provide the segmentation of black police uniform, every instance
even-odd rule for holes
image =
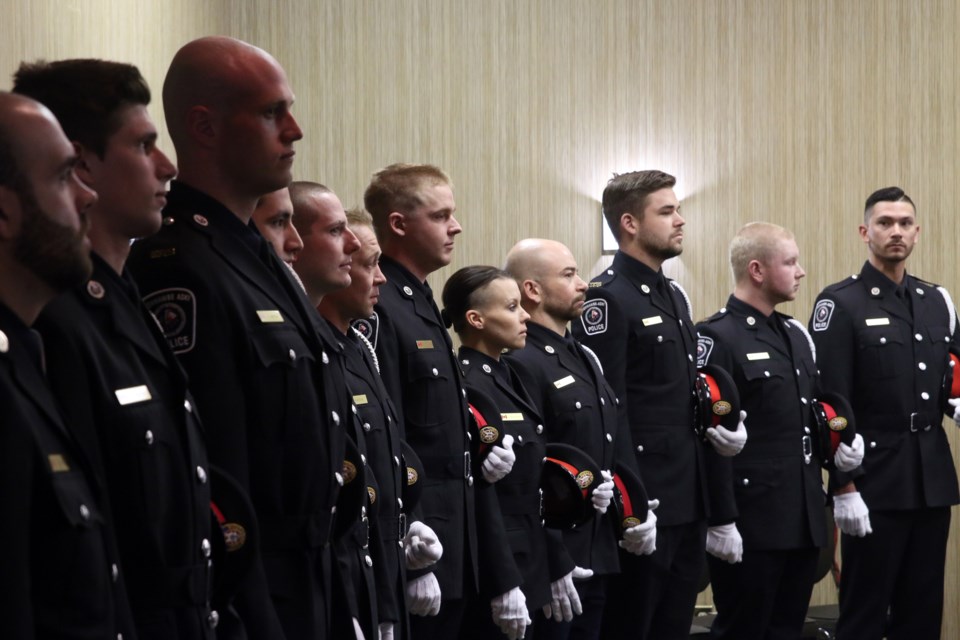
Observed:
[[[743,561],[734,565],[708,555],[714,598],[718,613],[710,637],[743,639],[799,638],[814,584],[819,548],[827,544],[825,505],[819,454],[810,402],[817,396],[818,373],[805,327],[778,311],[767,316],[731,294],[725,308],[699,325],[698,366],[717,365],[729,373],[736,384],[749,429],[749,438],[743,450],[728,462],[732,476],[712,493],[710,525],[734,522],[743,539]]]
[[[367,465],[377,479],[379,494],[374,497],[378,504],[377,522],[369,534],[381,542],[376,552],[382,552],[382,558],[373,557],[377,570],[377,603],[380,621],[396,624],[394,639],[403,640],[409,637],[409,621],[405,604],[406,573],[403,540],[407,529],[406,515],[402,502],[402,489],[407,480],[406,470],[401,464],[401,431],[396,412],[383,384],[371,344],[352,329],[345,338],[347,384],[353,395],[366,445]]]
[[[66,639],[71,638],[133,639],[135,634],[119,571],[116,547],[102,508],[107,498],[74,436],[68,430],[63,415],[49,390],[41,369],[42,347],[38,336],[4,305],[0,304],[0,406],[4,406],[0,435],[0,511],[6,519],[0,530],[0,579],[3,596],[0,600],[0,617],[4,638]]]
[[[638,473],[626,417],[612,388],[604,377],[597,358],[587,351],[569,334],[562,336],[543,326],[528,320],[526,346],[507,355],[505,359],[520,377],[543,418],[546,442],[570,444],[585,452],[604,469],[614,469],[618,462]],[[536,638],[599,638],[608,576],[619,573],[620,565],[615,525],[611,520],[614,510],[612,506],[606,516],[597,513],[594,520],[562,533],[564,544],[576,565],[594,571],[594,578],[576,583],[584,613],[569,622],[542,621],[536,627]]]
[[[688,637],[704,561],[706,521],[708,515],[707,458],[713,454],[694,434],[693,390],[697,373],[695,358],[697,338],[686,295],[669,280],[632,257],[618,251],[610,268],[591,281],[580,322],[573,325],[573,334],[600,357],[606,377],[622,403],[626,404],[633,446],[649,498],[660,500],[657,525],[657,550],[650,556],[638,557],[621,553],[622,574],[611,582],[603,637],[655,638],[662,640]]]
[[[57,298],[45,308],[35,325],[44,338],[48,377],[52,390],[70,419],[69,427],[106,484],[128,594],[140,639],[213,639],[217,616],[209,607],[210,494],[203,432],[188,391],[185,374],[165,342],[153,317],[145,310],[130,276],[118,274],[94,252],[94,272],[89,282]]]
[[[520,573],[522,590],[534,627],[540,618],[538,611],[551,600],[550,584],[571,572],[575,565],[565,550],[560,532],[543,528],[540,513],[540,482],[541,470],[546,453],[545,427],[539,413],[516,374],[505,364],[469,347],[460,347],[459,357],[469,398],[473,389],[486,394],[499,410],[504,435],[511,435],[514,439],[513,449],[516,459],[511,471],[503,478],[494,483],[512,559]],[[497,570],[496,575],[501,581],[490,581],[488,597],[494,597],[505,593],[515,586],[504,580],[511,572]],[[490,624],[490,610],[487,606],[478,624]]]
[[[179,181],[173,182],[161,232],[134,244],[128,264],[143,294],[146,306],[158,318],[168,342],[190,376],[191,388],[204,419],[210,461],[230,473],[248,491],[259,521],[261,557],[233,602],[249,638],[320,638],[329,630],[330,566],[329,536],[339,487],[336,473],[342,466],[345,434],[342,422],[350,417],[349,396],[343,384],[342,358],[328,328],[276,256],[252,225],[245,225],[221,203]]]
[[[387,281],[381,288],[373,319],[360,321],[372,326],[369,333],[380,363],[382,380],[399,413],[404,438],[421,459],[427,478],[424,482],[418,512],[414,517],[432,528],[443,545],[443,555],[435,565],[423,570],[408,572],[408,581],[433,571],[441,589],[442,603],[438,617],[412,616],[411,625],[414,638],[455,637],[460,630],[466,608],[478,591],[477,506],[470,452],[467,407],[452,344],[428,286],[391,258],[384,255],[380,264]],[[481,501],[480,511],[491,509],[486,501]]]
[[[960,502],[955,468],[943,424],[942,382],[948,361],[948,347],[960,344],[953,305],[935,286],[906,274],[900,287],[867,262],[859,273],[826,288],[817,299],[809,327],[817,348],[823,386],[848,397],[866,447],[861,476],[854,481],[869,509],[873,532],[864,538],[842,536],[842,565],[838,638],[881,638],[890,608],[889,638],[940,638],[945,560],[951,506]],[[840,485],[852,477],[837,473]]]

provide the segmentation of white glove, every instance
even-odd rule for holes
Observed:
[[[582,607],[579,595],[573,583],[574,571],[551,583],[551,604],[544,605],[543,610],[544,615],[548,618],[552,617],[557,622],[572,620],[574,615],[582,615]]]
[[[493,620],[504,634],[511,640],[519,640],[524,637],[527,625],[532,623],[527,610],[525,596],[518,586],[507,592],[490,600]]]
[[[428,616],[434,616],[439,613],[441,604],[441,594],[440,587],[435,575],[431,572],[409,581],[406,586],[408,603],[408,609],[413,615]]]
[[[591,498],[593,507],[602,514],[605,514],[613,497],[614,484],[612,474],[608,471],[601,470],[601,474],[603,482],[596,487],[593,492]]]
[[[514,440],[513,436],[508,434],[502,440],[503,446],[493,446],[484,459],[481,470],[483,478],[488,482],[492,484],[506,476],[512,469],[516,459],[516,455],[513,450],[513,446]]]
[[[434,531],[427,525],[420,521],[415,521],[409,527],[403,541],[406,566],[408,570],[417,570],[426,568],[434,564],[442,557],[443,547]]]
[[[848,472],[852,471],[861,465],[864,455],[864,443],[861,434],[856,434],[851,446],[841,442],[834,456],[834,462],[838,471],[844,472]]]
[[[364,634],[357,618],[353,617],[352,620],[355,636],[355,640],[366,640]]]
[[[948,400],[948,403],[954,408],[953,419],[956,425],[960,427],[960,398],[956,398]]]
[[[869,510],[858,491],[834,495],[834,516],[836,524],[843,533],[857,537],[864,537],[872,532],[869,516]]]
[[[394,640],[394,632],[395,624],[387,622],[388,623],[379,623],[379,640]]]
[[[706,429],[706,435],[713,447],[721,456],[730,457],[739,453],[743,448],[747,441],[747,433],[744,422],[747,416],[747,412],[740,410],[740,420],[736,431],[731,431],[720,425]]]
[[[655,499],[648,501],[648,513],[645,522],[626,529],[623,533],[623,540],[619,541],[619,546],[628,552],[638,556],[652,554],[656,549],[656,526],[657,518],[654,511],[659,505],[659,500]]]
[[[722,525],[708,527],[706,541],[706,551],[716,557],[731,564],[742,562],[743,550],[743,540],[734,522]]]
[[[576,566],[575,567],[572,572],[572,576],[574,580],[582,580],[591,578],[594,574],[593,570]]]

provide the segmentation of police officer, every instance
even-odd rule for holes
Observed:
[[[955,307],[946,289],[907,274],[906,264],[920,233],[914,202],[897,186],[874,191],[867,199],[860,234],[869,256],[859,273],[828,287],[818,296],[809,326],[820,357],[823,385],[848,397],[867,448],[860,477],[836,474],[835,518],[842,531],[842,569],[838,638],[940,638],[945,560],[951,506],[960,503],[955,467],[941,422],[946,404],[941,388],[948,361],[948,349],[959,345]]]
[[[553,240],[527,239],[519,242],[508,253],[505,270],[519,283],[522,307],[528,312],[526,346],[509,353],[505,359],[523,381],[544,420],[546,441],[569,444],[583,450],[604,469],[614,469],[619,463],[637,473],[625,411],[620,411],[617,397],[604,377],[596,356],[573,338],[567,330],[567,323],[579,319],[585,300],[586,284],[579,276],[576,261],[567,247]],[[620,572],[614,525],[599,512],[593,520],[563,533],[564,544],[577,565],[572,574],[583,613],[572,619],[562,615],[563,607],[553,602],[535,628],[537,638],[567,639],[595,639],[599,637],[609,577]],[[647,521],[626,534],[636,552],[652,553],[656,543],[655,515],[651,509]]]
[[[376,172],[364,195],[365,208],[371,213],[383,254],[380,265],[387,280],[367,329],[380,363],[391,363],[381,369],[382,380],[400,415],[405,438],[421,460],[429,482],[424,485],[419,503],[423,522],[433,529],[443,546],[443,556],[435,566],[408,572],[408,607],[418,615],[410,619],[414,638],[459,637],[464,628],[464,611],[478,593],[477,522],[497,506],[487,500],[492,492],[486,492],[478,505],[470,453],[467,407],[453,347],[426,279],[430,273],[449,264],[460,225],[454,216],[455,206],[451,182],[443,171],[431,165],[395,164]]]
[[[329,540],[340,482],[345,439],[344,424],[352,414],[337,344],[288,271],[249,221],[260,197],[290,183],[294,142],[303,136],[290,110],[293,97],[282,68],[267,52],[226,37],[206,37],[185,44],[174,57],[163,85],[164,110],[180,164],[180,177],[172,184],[161,232],[134,245],[128,263],[148,306],[161,324],[166,338],[188,373],[204,423],[210,461],[230,473],[248,491],[259,521],[261,557],[239,590],[233,605],[243,629],[232,618],[222,636],[245,633],[248,637],[309,638],[328,636],[331,563]]]
[[[43,347],[38,335],[29,328],[43,308],[58,294],[84,282],[91,272],[85,212],[97,197],[73,172],[79,158],[51,112],[29,98],[0,93],[0,270],[4,274],[0,288],[0,402],[4,408],[0,438],[0,510],[6,517],[0,532],[0,579],[4,596],[0,600],[3,636],[13,638],[131,638],[134,634],[113,539],[103,509],[107,499],[82,448],[71,432],[44,380]]]
[[[128,593],[140,638],[213,638],[217,615],[209,609],[209,570],[206,552],[210,544],[209,490],[203,433],[186,386],[186,377],[146,309],[125,266],[131,239],[151,235],[159,229],[167,182],[177,174],[174,166],[156,145],[157,132],[146,110],[151,92],[137,69],[130,65],[99,60],[69,60],[20,66],[13,89],[46,103],[67,126],[66,132],[79,150],[78,176],[100,196],[90,210],[93,275],[86,283],[53,301],[36,323],[45,341],[48,378],[61,405],[72,418],[70,428],[84,446],[107,486]],[[80,369],[87,373],[81,380],[75,375]]]
[[[729,373],[738,390],[742,408],[749,415],[750,439],[740,454],[731,460],[730,479],[715,486],[707,541],[708,561],[717,614],[710,637],[740,639],[799,638],[815,580],[819,549],[828,544],[820,463],[811,404],[818,395],[817,367],[805,327],[797,321],[774,310],[779,303],[794,300],[805,273],[799,262],[799,252],[793,234],[780,226],[759,222],[744,226],[730,243],[730,259],[736,285],[724,308],[699,325],[698,366],[715,365]],[[863,441],[858,434],[852,447],[842,442],[837,453],[837,464],[849,472],[863,457]]]
[[[252,218],[259,231],[274,249],[276,253],[285,264],[292,265],[303,248],[303,242],[296,227],[293,223],[294,210],[288,186],[260,197]]]
[[[664,261],[681,253],[685,223],[673,188],[676,178],[660,171],[641,171],[614,176],[608,183],[603,194],[603,214],[620,247],[610,268],[591,281],[580,322],[574,324],[574,334],[599,356],[606,376],[621,402],[626,403],[635,454],[650,498],[660,499],[657,526],[657,551],[648,557],[621,556],[622,573],[611,586],[603,637],[655,638],[659,640],[688,637],[703,566],[708,506],[707,455],[712,453],[694,434],[693,388],[695,383],[697,338],[688,298],[677,283],[664,277],[660,267]],[[742,425],[735,432],[721,427],[707,430],[711,445],[723,455],[734,455],[743,447],[746,432]]]

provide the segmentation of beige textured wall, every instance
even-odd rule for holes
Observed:
[[[685,254],[668,268],[690,292],[698,318],[721,307],[730,288],[726,257],[726,241],[742,223],[763,218],[795,229],[809,276],[797,302],[784,309],[806,320],[818,289],[858,269],[865,252],[855,232],[863,199],[875,187],[900,183],[918,202],[923,233],[910,270],[960,292],[954,247],[958,234],[952,207],[957,198],[960,108],[955,67],[960,10],[953,0],[702,0],[301,0],[247,1],[5,0],[0,67],[11,73],[21,59],[99,56],[137,63],[158,93],[169,58],[184,41],[213,32],[241,37],[270,50],[286,67],[298,98],[295,111],[307,135],[299,147],[297,178],[322,180],[349,204],[358,202],[370,172],[392,161],[427,161],[441,165],[453,176],[464,234],[452,268],[474,263],[499,263],[514,240],[535,234],[569,243],[587,276],[601,267],[598,198],[610,172],[657,167],[677,174],[688,227]],[[944,637],[960,637],[960,575],[955,534],[950,543]],[[814,598],[821,603],[836,598],[830,586],[820,586]],[[440,286],[448,270],[432,278]],[[956,451],[955,428],[948,428]]]

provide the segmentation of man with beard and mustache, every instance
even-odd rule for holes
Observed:
[[[636,460],[633,455],[626,413],[620,409],[616,394],[604,377],[598,358],[570,335],[566,325],[580,317],[586,296],[587,284],[579,275],[576,261],[567,246],[553,240],[527,239],[519,242],[508,253],[505,269],[519,283],[522,307],[528,312],[526,347],[509,354],[506,359],[522,380],[540,410],[545,425],[544,436],[548,442],[569,444],[585,452],[604,469],[614,469],[620,464],[637,474]],[[547,619],[537,621],[534,638],[557,640],[599,639],[609,577],[620,572],[616,531],[621,524],[611,522],[612,508],[607,516],[598,512],[593,520],[563,533],[564,544],[577,566],[572,575],[552,584],[553,600],[544,610]],[[625,536],[624,546],[631,554],[644,555],[654,552],[656,537],[656,517],[651,508],[646,522],[635,526]],[[573,605],[579,599],[583,614],[571,620]]]
[[[912,199],[898,186],[876,190],[867,198],[860,236],[870,255],[859,273],[826,288],[819,295],[809,324],[818,354],[829,354],[829,366],[820,364],[823,386],[848,397],[867,448],[861,469],[851,474],[836,473],[835,519],[844,533],[841,540],[843,564],[837,638],[939,639],[943,606],[945,558],[952,506],[960,503],[956,471],[942,422],[944,411],[960,424],[960,400],[948,400],[941,386],[950,363],[948,352],[960,348],[954,303],[945,289],[907,274],[906,263],[921,233]]]
[[[0,274],[0,404],[4,409],[0,427],[0,506],[6,522],[0,530],[0,578],[3,595],[0,602],[4,638],[133,638],[134,630],[118,570],[119,559],[103,509],[107,500],[81,447],[68,428],[68,418],[60,412],[44,377],[43,344],[31,326],[44,307],[60,293],[84,282],[91,272],[85,212],[97,198],[76,176],[77,155],[50,111],[28,98],[0,92]]]
[[[598,354],[607,378],[627,412],[636,459],[650,498],[659,499],[656,551],[648,556],[621,555],[621,574],[613,579],[608,593],[603,638],[687,639],[703,568],[709,502],[708,457],[736,455],[746,443],[746,430],[741,423],[735,432],[719,427],[706,430],[713,449],[705,447],[694,431],[697,336],[688,297],[679,284],[663,276],[662,262],[681,254],[684,222],[674,189],[675,177],[654,169],[616,175],[607,183],[602,200],[603,214],[619,246],[610,268],[591,280],[580,320],[573,328],[574,335]]]
[[[163,84],[163,105],[181,172],[172,184],[160,232],[133,245],[128,263],[148,307],[161,323],[165,337],[189,375],[193,394],[203,419],[210,461],[234,477],[249,494],[259,522],[259,555],[237,593],[229,617],[221,611],[218,637],[288,639],[330,637],[331,618],[342,612],[330,608],[332,569],[330,542],[344,457],[344,421],[353,420],[353,407],[345,385],[341,349],[292,276],[250,220],[260,198],[290,184],[295,142],[303,136],[291,109],[294,98],[282,66],[265,51],[230,37],[204,37],[185,44],[174,57]]]
[[[81,59],[21,65],[15,76],[14,91],[41,101],[59,118],[80,156],[76,174],[100,196],[90,211],[93,272],[89,280],[48,305],[35,325],[45,341],[49,382],[59,402],[72,419],[69,427],[96,466],[110,497],[110,518],[116,532],[126,587],[140,639],[213,639],[217,614],[210,607],[210,572],[202,550],[210,541],[208,465],[202,427],[195,412],[184,373],[145,306],[125,265],[131,240],[158,232],[168,183],[176,174],[175,167],[157,145],[157,131],[147,111],[151,92],[136,66],[103,60]],[[75,372],[82,370],[87,374],[78,380]]]

